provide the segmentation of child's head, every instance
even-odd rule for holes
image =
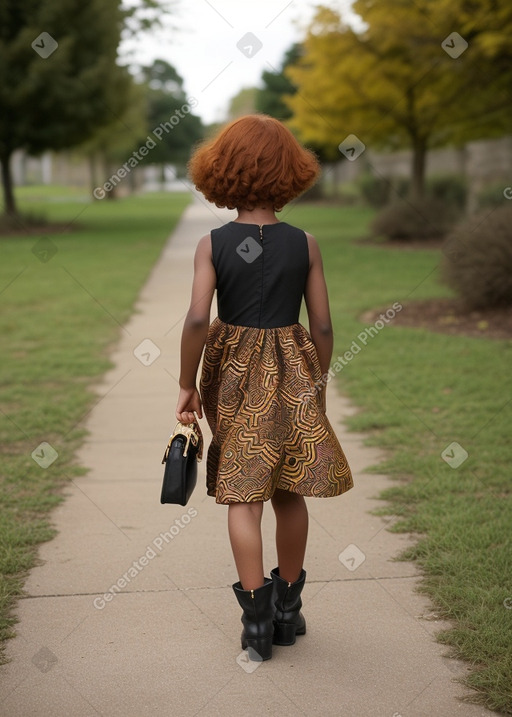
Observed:
[[[257,207],[266,207],[280,211],[287,203],[310,187],[316,180],[320,171],[320,166],[314,154],[300,145],[289,130],[277,120],[267,115],[256,114],[242,117],[228,124],[216,137],[203,143],[194,153],[189,163],[190,176],[196,187],[210,201],[221,207],[252,210]]]

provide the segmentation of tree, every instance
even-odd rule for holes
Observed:
[[[126,37],[139,38],[140,34],[146,31],[150,31],[163,26],[163,19],[179,6],[179,0],[130,0],[130,5],[123,5],[124,29],[123,35]]]
[[[163,60],[157,59],[151,66],[142,68],[141,76],[146,85],[147,105],[147,124],[148,132],[153,132],[158,140],[157,145],[151,152],[151,161],[163,165],[168,163],[184,165],[187,161],[193,145],[203,137],[203,126],[200,118],[191,112],[196,103],[195,98],[188,98],[183,87],[183,80],[172,65]]]
[[[145,142],[147,135],[146,88],[132,80],[128,88],[126,109],[123,114],[101,128],[88,140],[77,149],[88,157],[91,177],[91,190],[94,196],[95,189],[112,175],[114,169],[121,166],[131,152]],[[110,199],[116,198],[116,187],[105,195]],[[129,177],[133,187],[133,174],[129,173]],[[101,172],[103,179],[99,182],[98,173]]]
[[[125,8],[119,0],[1,0],[0,9],[0,156],[5,214],[17,215],[10,165],[11,154],[19,148],[36,155],[50,149],[58,150],[75,146],[87,140],[100,128],[120,118],[126,109],[132,81],[127,69],[117,64],[117,50],[122,34],[130,36],[157,25],[173,4],[172,0],[137,0]]]
[[[465,53],[467,73],[459,97],[467,106],[466,120],[457,127],[455,133],[462,141],[483,138],[499,137],[511,132],[512,99],[512,45],[510,41],[512,34],[512,4],[506,0],[437,0],[438,12],[442,13],[450,27],[457,27],[459,33],[469,44],[468,52]]]
[[[296,43],[289,48],[285,54],[283,61],[279,70],[273,71],[265,70],[262,74],[263,87],[258,92],[256,96],[256,110],[282,121],[288,120],[292,115],[292,111],[284,100],[284,96],[289,96],[295,94],[297,88],[290,80],[285,73],[288,67],[295,64],[302,54],[302,48],[300,44]]]
[[[118,0],[90,0],[86,3],[76,0],[4,0],[0,6],[0,73],[2,77],[0,88],[0,157],[6,214],[17,214],[10,170],[10,157],[15,150],[24,149],[35,155],[49,149],[61,149],[75,145],[86,139],[99,127],[120,114],[125,109],[127,89],[130,81],[127,70],[116,65],[117,48],[123,23],[123,15]]]
[[[269,115],[281,121],[288,123],[294,114],[286,100],[297,92],[297,86],[290,80],[287,70],[297,64],[305,52],[301,43],[295,43],[285,53],[280,70],[274,71],[265,70],[262,74],[263,88],[259,89],[256,96],[256,110]],[[304,144],[318,156],[321,162],[327,162],[337,159],[339,155],[337,142],[333,144],[332,140],[325,142],[306,140]]]
[[[233,120],[241,116],[254,113],[256,110],[256,105],[258,90],[256,87],[249,87],[245,88],[242,88],[230,101],[228,112],[228,120]]]
[[[481,53],[476,46],[454,57],[464,42],[457,38],[444,42],[459,25],[447,10],[448,0],[383,0],[377,3],[372,0],[356,0],[353,7],[367,27],[359,33],[344,23],[333,9],[319,7],[304,40],[305,53],[297,64],[289,67],[286,72],[299,91],[286,100],[294,114],[292,122],[305,141],[340,143],[349,135],[356,135],[363,143],[391,149],[407,146],[412,149],[412,198],[419,199],[423,194],[427,150],[431,147],[477,136],[491,136],[504,126],[510,110],[510,96],[505,89],[511,81],[511,68],[506,69],[507,80],[486,73]],[[472,6],[489,4],[490,0],[473,0]],[[502,45],[501,29],[495,28]],[[492,4],[505,6],[505,0]],[[451,56],[440,44],[453,52]],[[457,0],[461,6],[469,3]]]

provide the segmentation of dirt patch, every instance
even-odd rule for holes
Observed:
[[[497,339],[512,339],[512,309],[508,308],[481,310],[470,310],[458,299],[444,298],[418,301],[404,304],[403,309],[397,313],[390,323],[394,325],[422,328],[442,333]],[[385,310],[385,309],[367,311],[359,318],[366,323],[374,323]]]

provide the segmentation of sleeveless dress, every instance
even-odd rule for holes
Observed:
[[[305,232],[284,222],[262,226],[230,222],[211,232],[212,258],[217,278],[218,315],[210,325],[206,342],[200,384],[200,391],[205,414],[213,435],[207,458],[207,493],[222,504],[269,500],[276,489],[288,490],[304,496],[330,497],[339,495],[354,486],[347,460],[322,406],[320,392],[321,370],[316,350],[308,331],[298,322],[309,266],[308,242]]]

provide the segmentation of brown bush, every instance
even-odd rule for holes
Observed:
[[[376,236],[382,236],[391,240],[423,240],[443,238],[461,214],[454,207],[437,199],[427,198],[419,202],[402,199],[387,206],[377,215],[371,226],[372,233]]]
[[[476,215],[458,226],[447,238],[443,249],[445,256],[442,268],[442,280],[447,284],[461,297],[468,307],[476,309],[512,306],[512,206],[503,206],[489,213]]]

